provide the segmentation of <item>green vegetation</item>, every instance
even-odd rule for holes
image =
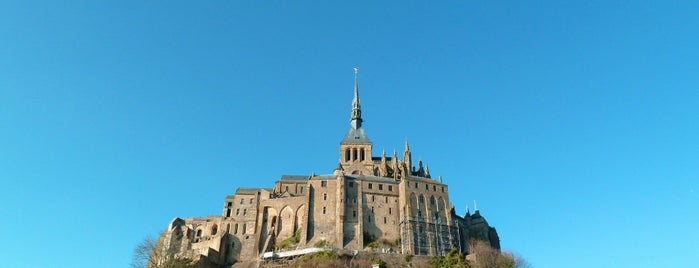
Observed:
[[[330,243],[328,241],[324,240],[321,240],[314,244],[314,247],[321,248],[326,248],[330,246]]]
[[[320,251],[316,252],[302,256],[292,263],[292,267],[314,267],[318,268],[329,267],[342,267],[343,263],[338,254],[332,251]]]
[[[415,255],[410,254],[406,254],[408,255],[405,255],[404,259],[406,263],[410,263],[412,260],[414,256]]]
[[[370,260],[372,264],[378,264],[379,268],[387,268],[387,263],[383,260],[380,258],[376,256],[373,256]]]
[[[295,231],[293,236],[283,240],[282,241],[279,245],[280,250],[281,249],[292,249],[296,247],[300,240],[301,233],[300,229],[295,230]]]
[[[434,256],[429,262],[433,267],[438,268],[469,268],[465,260],[465,256],[464,256],[455,249],[452,249],[447,255],[441,256]]]

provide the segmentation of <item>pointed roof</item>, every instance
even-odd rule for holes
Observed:
[[[363,120],[361,116],[361,108],[359,96],[358,81],[358,68],[355,67],[354,70],[355,77],[354,92],[354,97],[352,103],[352,110],[350,122],[351,127],[350,128],[341,143],[371,143],[366,133],[362,127]]]

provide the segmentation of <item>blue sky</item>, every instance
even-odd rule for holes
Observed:
[[[354,67],[360,67],[360,91],[366,131],[374,143],[375,152],[401,150],[404,140],[409,138],[414,157],[423,158],[434,176],[441,176],[450,187],[452,201],[460,215],[476,200],[482,213],[498,230],[504,248],[517,252],[536,267],[699,267],[699,18],[697,1],[514,1],[372,2],[210,1],[202,3],[186,1],[5,1],[0,2],[0,198],[0,254],[6,267],[125,267],[130,263],[133,247],[147,235],[156,236],[172,218],[220,214],[224,197],[239,187],[270,187],[282,174],[330,173],[338,161],[339,142],[349,127]]]

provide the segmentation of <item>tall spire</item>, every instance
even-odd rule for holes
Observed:
[[[358,79],[358,68],[355,67],[354,70],[355,79],[354,88],[354,98],[352,104],[351,124],[352,128],[356,129],[361,128],[361,123],[362,125],[363,120],[361,116],[361,107],[359,98]]]

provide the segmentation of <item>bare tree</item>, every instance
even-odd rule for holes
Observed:
[[[161,246],[158,242],[158,240],[150,236],[148,236],[135,247],[131,267],[134,268],[191,268],[195,267],[192,260],[188,258],[180,258],[172,256],[165,256],[162,250],[158,250]]]
[[[131,265],[132,268],[144,268],[148,267],[149,262],[151,253],[155,253],[154,250],[157,244],[157,240],[150,236],[146,236],[134,249],[133,257]]]

